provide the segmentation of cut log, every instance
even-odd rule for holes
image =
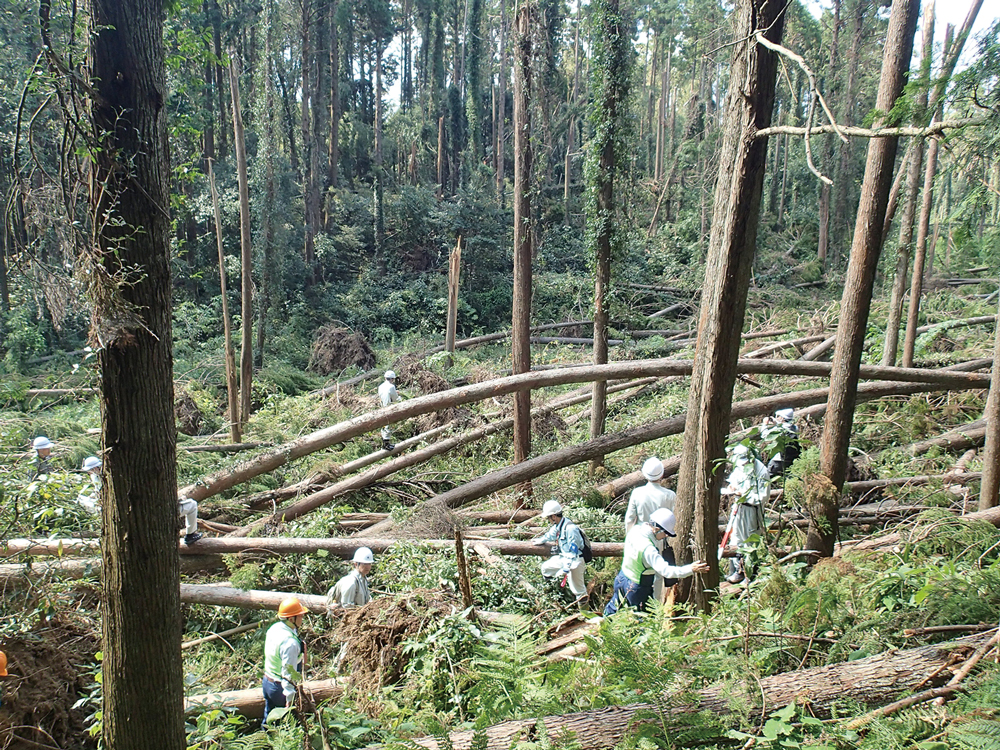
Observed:
[[[752,713],[768,713],[794,702],[808,704],[813,715],[827,716],[833,704],[854,701],[867,706],[882,705],[924,685],[941,685],[951,676],[943,667],[957,654],[968,655],[988,640],[989,635],[977,635],[942,644],[886,653],[853,661],[748,680],[741,688],[733,682],[699,691],[697,702],[685,705],[672,705],[677,696],[664,696],[664,717],[653,703],[633,704],[560,715],[503,722],[481,732],[459,731],[450,733],[445,744],[431,737],[415,740],[420,746],[435,750],[471,750],[474,736],[479,735],[475,746],[481,750],[506,750],[522,741],[535,737],[537,723],[543,723],[548,737],[555,738],[573,734],[579,750],[604,750],[616,746],[641,724],[666,722],[703,710],[721,716],[731,714],[733,705],[749,705]]]
[[[406,400],[353,418],[302,437],[252,459],[236,469],[211,475],[180,489],[179,496],[202,500],[314,452],[397,422],[444,408],[461,405],[529,389],[603,380],[690,374],[691,361],[667,359],[655,359],[556,369],[551,371],[524,373]],[[988,387],[989,376],[983,374],[868,366],[861,368],[861,378],[933,384],[955,388]],[[744,374],[828,376],[831,365],[824,363],[778,360],[744,360],[738,362],[739,371]]]
[[[237,713],[252,719],[262,718],[264,705],[262,688],[258,686],[250,689],[218,692],[189,696],[185,700],[184,709],[186,714],[199,713],[206,710],[220,708],[234,709]],[[338,698],[343,693],[343,686],[335,679],[305,681],[301,687],[318,703],[325,700]]]

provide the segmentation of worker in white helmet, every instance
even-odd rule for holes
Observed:
[[[636,523],[645,524],[656,510],[663,508],[673,511],[676,497],[675,493],[662,485],[664,466],[660,458],[652,457],[643,462],[641,472],[648,483],[634,489],[631,494],[625,517],[625,528],[626,534]],[[658,540],[657,546],[667,563],[673,565],[675,560],[672,548],[663,540]],[[656,577],[654,585],[654,597],[658,600],[662,599],[663,577]]]
[[[91,513],[96,514],[100,512],[99,503],[102,484],[101,472],[103,464],[100,458],[93,456],[89,456],[82,462],[81,471],[87,474],[91,484],[90,491],[81,491],[76,498],[78,504]]]
[[[654,511],[664,507],[673,511],[676,494],[662,485],[664,466],[661,460],[656,457],[651,457],[643,463],[641,472],[647,483],[632,490],[625,517],[625,527],[626,533],[637,523],[646,523]]]
[[[34,461],[34,470],[32,480],[37,479],[43,475],[47,475],[52,472],[51,455],[54,444],[47,436],[41,435],[35,438],[32,442],[32,447],[35,452]]]
[[[656,542],[675,536],[676,519],[672,511],[662,508],[653,512],[647,522],[635,525],[626,535],[621,570],[615,579],[612,597],[604,611],[605,617],[614,614],[624,606],[634,607],[638,611],[644,611],[647,603],[653,596],[654,578],[659,577],[665,579],[665,585],[672,585],[677,579],[689,577],[695,573],[708,573],[709,567],[703,560],[682,566],[671,565],[662,557]]]
[[[367,577],[374,565],[374,557],[372,551],[367,547],[360,547],[355,552],[352,559],[352,571],[337,581],[327,594],[328,604],[332,607],[342,607],[347,608],[363,606],[372,600]]]
[[[784,408],[775,411],[773,418],[765,418],[762,423],[760,433],[763,449],[765,456],[770,456],[767,465],[768,470],[771,477],[781,476],[791,466],[801,453],[798,427],[794,421],[794,408]]]
[[[760,533],[764,527],[764,517],[765,507],[770,495],[770,475],[767,468],[762,462],[752,455],[746,445],[738,444],[729,450],[729,457],[734,468],[727,478],[727,485],[722,491],[722,495],[730,497],[731,504],[732,541],[735,545],[738,552],[737,557],[731,559],[728,581],[738,583],[745,578],[743,554],[740,550],[751,536]]]
[[[398,393],[396,387],[396,373],[391,370],[387,370],[384,374],[384,381],[378,386],[378,393],[382,407],[390,406],[393,403],[401,401],[401,397]],[[392,451],[395,447],[391,440],[391,430],[388,424],[381,429],[382,449],[388,451]]]
[[[551,526],[545,534],[532,540],[533,545],[555,544],[552,556],[542,562],[540,566],[541,573],[545,578],[552,579],[562,577],[562,585],[568,587],[579,605],[583,605],[587,597],[587,591],[585,583],[585,572],[586,564],[583,557],[585,543],[584,534],[576,524],[564,517],[562,505],[556,499],[544,502],[541,515]]]

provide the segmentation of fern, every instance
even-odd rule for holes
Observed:
[[[518,717],[528,708],[537,704],[546,672],[546,661],[536,653],[537,640],[529,635],[524,623],[497,623],[495,630],[484,635],[484,640],[476,646],[468,668],[470,680],[467,690],[470,697],[470,710],[477,718],[477,726],[484,726],[510,718]]]
[[[948,737],[955,743],[955,747],[972,750],[1000,750],[1000,721],[993,719],[984,718],[957,725],[948,732]]]

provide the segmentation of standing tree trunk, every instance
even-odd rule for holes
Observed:
[[[895,364],[905,291],[916,210],[922,173],[924,144],[922,139],[918,137],[913,139],[907,164],[905,205],[899,228],[899,244],[897,250],[897,260],[893,281],[881,364],[887,367]],[[925,8],[922,29],[923,46],[920,70],[920,81],[914,100],[913,124],[917,127],[924,126],[927,106],[933,50],[934,18],[934,1],[930,1]]]
[[[337,26],[337,20],[339,0],[331,0],[330,5],[330,99],[330,135],[328,149],[328,169],[327,180],[329,188],[336,188],[338,184],[339,138],[340,101],[339,86],[339,36]]]
[[[832,195],[831,186],[823,181],[820,190],[817,256],[821,266],[825,271],[829,247],[830,209]],[[839,63],[839,47],[841,16],[841,0],[834,0],[833,5],[831,32],[831,41],[827,69],[827,79],[831,84],[830,89],[827,94],[828,98],[835,101],[837,97],[836,91],[838,87],[833,82],[837,79]],[[832,136],[828,136],[826,153],[828,162],[832,164],[836,151],[836,141]]]
[[[1000,492],[1000,316],[996,325],[991,382],[984,414],[986,422],[986,439],[983,460],[983,469],[979,502],[979,510],[985,510],[997,506]]]
[[[628,122],[632,48],[630,35],[618,0],[596,0],[592,6],[594,29],[593,69],[592,80],[593,100],[590,117],[595,135],[590,147],[591,157],[588,161],[587,177],[593,202],[588,211],[593,229],[591,244],[595,278],[593,319],[594,341],[593,364],[605,364],[608,360],[608,288],[610,283],[612,258],[621,255],[624,242],[623,232],[617,224],[622,218],[616,214],[614,188],[618,171],[628,164],[630,143]],[[596,438],[604,434],[607,414],[606,396],[607,381],[595,381],[593,385],[590,436]],[[604,463],[602,457],[590,463],[591,474]]]
[[[530,372],[530,324],[532,256],[532,232],[530,210],[530,188],[532,175],[531,120],[530,114],[532,45],[531,34],[537,11],[535,4],[527,3],[520,7],[516,20],[514,75],[514,221],[513,240],[514,244],[512,342],[513,374]],[[530,407],[530,389],[514,393],[514,463],[520,463],[530,455],[531,440]],[[522,486],[521,498],[531,493],[530,482]]]
[[[240,103],[239,86],[235,69],[231,63],[229,71],[233,110],[234,130],[234,144],[236,149],[240,205],[241,251],[241,346],[240,369],[240,405],[239,418],[241,433],[249,421],[251,408],[251,392],[253,369],[252,332],[252,266],[251,225],[247,168],[243,122]]]
[[[869,148],[848,269],[845,281],[831,377],[830,393],[821,446],[821,469],[835,491],[818,492],[810,508],[810,521],[805,549],[815,550],[822,556],[831,556],[838,531],[838,510],[839,490],[843,486],[856,397],[860,364],[878,261],[882,246],[883,227],[898,143],[896,136],[872,139]],[[890,16],[876,106],[878,112],[889,113],[903,89],[909,65],[919,10],[919,0],[894,0]],[[884,116],[876,126],[886,124]]]
[[[710,592],[718,587],[719,573],[715,551],[718,545],[717,519],[722,472],[717,471],[717,461],[722,458],[729,425],[741,334],[755,246],[767,152],[767,138],[753,138],[754,131],[770,126],[775,95],[777,56],[755,40],[759,32],[772,43],[780,43],[784,21],[784,6],[767,0],[739,0],[734,14],[736,44],[732,50],[731,85],[727,96],[710,242],[703,290],[697,342],[687,412],[676,505],[678,519],[676,553],[681,565],[691,561],[694,553],[711,564],[711,571],[693,587],[696,604],[703,609],[708,608]]]
[[[507,44],[506,40],[507,28],[507,0],[499,0],[500,8],[499,54],[498,89],[498,111],[496,127],[497,132],[495,150],[496,174],[496,194],[498,203],[502,207],[504,203],[505,155],[505,137],[507,58]]]
[[[162,36],[163,0],[95,0],[92,33],[93,128],[100,140],[91,174],[90,200],[100,264],[91,290],[94,303],[92,336],[102,344],[98,353],[101,387],[102,453],[105,469],[102,493],[102,535],[103,743],[117,750],[181,750],[185,748],[178,561],[176,527],[177,499],[172,369],[169,184],[170,172],[166,112],[167,90]]]
[[[217,192],[211,161],[208,168],[216,231],[220,276],[221,300],[225,342],[224,346],[228,407],[230,441],[235,444],[240,442],[242,433],[240,428],[238,385],[232,339],[231,320],[229,313],[225,258],[222,235],[222,224]]]

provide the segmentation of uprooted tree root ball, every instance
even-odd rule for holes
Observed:
[[[0,710],[0,747],[20,748],[57,746],[61,748],[89,748],[97,745],[86,731],[86,720],[93,707],[76,707],[77,702],[88,693],[93,681],[92,673],[96,666],[95,655],[98,650],[100,635],[91,624],[59,617],[38,625],[30,631],[4,640],[0,647],[8,656],[8,670],[11,676],[2,684],[3,706]]]
[[[367,340],[360,334],[347,329],[328,325],[317,332],[314,339],[308,370],[324,375],[336,374],[352,366],[365,370],[375,367],[376,356]]]
[[[371,714],[378,714],[378,704],[369,697],[375,695],[382,687],[396,682],[406,669],[407,659],[402,647],[407,640],[417,637],[428,627],[454,611],[462,609],[461,603],[454,595],[440,590],[416,589],[408,593],[395,597],[376,598],[365,606],[348,610],[340,624],[337,636],[343,643],[341,655],[341,669],[350,674],[350,682],[358,699],[362,701],[364,710]]]

